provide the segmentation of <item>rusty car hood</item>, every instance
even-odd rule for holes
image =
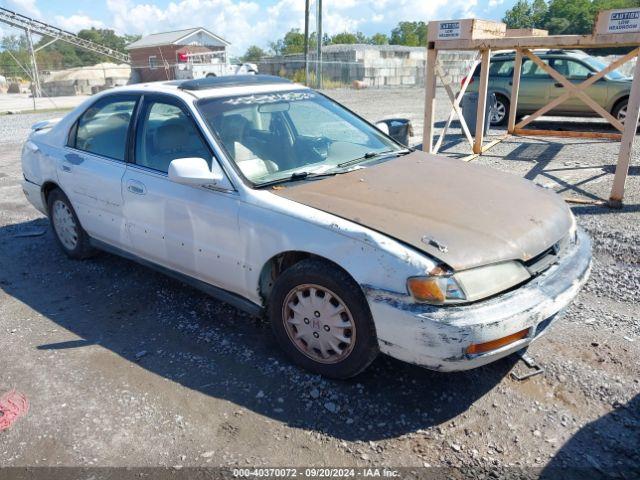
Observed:
[[[286,185],[286,187],[272,190],[275,195],[336,215],[385,234],[435,257],[456,270],[460,270],[507,260],[527,260],[541,253],[567,234],[572,224],[570,210],[560,196],[515,175],[445,157],[430,155],[417,151],[402,157],[336,176]]]

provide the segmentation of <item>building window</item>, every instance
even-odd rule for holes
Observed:
[[[152,69],[156,69],[158,66],[157,56],[153,55],[154,56],[149,56],[149,68]]]

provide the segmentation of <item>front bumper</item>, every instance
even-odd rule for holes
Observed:
[[[22,186],[23,192],[28,200],[37,210],[46,215],[48,215],[46,205],[45,207],[41,186],[34,183],[24,178],[23,178],[22,182]]]
[[[436,370],[445,371],[465,370],[481,366],[506,356],[525,347],[544,333],[548,327],[560,318],[565,308],[569,305],[589,276],[591,264],[591,240],[582,229],[578,229],[577,241],[566,250],[560,260],[541,274],[522,286],[505,294],[469,305],[440,307],[414,303],[408,295],[378,290],[371,288],[367,290],[367,297],[375,323],[381,351],[397,359]],[[491,351],[474,355],[465,354],[471,344],[484,343],[516,333],[529,328],[528,335],[522,339]]]

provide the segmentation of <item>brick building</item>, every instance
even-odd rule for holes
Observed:
[[[224,39],[201,27],[189,29],[153,34],[144,37],[130,44],[126,47],[129,52],[132,68],[141,82],[172,80],[176,78],[176,67],[181,63],[185,63],[191,58],[200,54],[205,54],[210,58],[212,53],[218,57],[222,63],[226,63],[227,47],[231,44]]]

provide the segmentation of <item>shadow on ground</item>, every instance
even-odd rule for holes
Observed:
[[[0,228],[0,288],[49,320],[77,335],[80,339],[51,344],[33,345],[39,349],[55,349],[65,354],[94,344],[114,352],[129,362],[136,362],[147,370],[194,390],[223,399],[294,427],[317,430],[335,437],[351,440],[375,440],[393,437],[444,422],[467,410],[471,404],[490,390],[508,373],[517,359],[512,357],[483,368],[459,374],[440,374],[380,356],[364,374],[348,382],[329,381],[307,373],[291,365],[277,347],[266,322],[251,317],[173,280],[130,261],[104,253],[84,262],[69,260],[57,249],[49,229],[45,235],[24,237],[22,233],[36,231],[47,225],[46,218]]]
[[[586,479],[593,480],[616,478],[625,479],[640,478],[640,395],[637,395],[625,405],[617,405],[614,411],[585,426],[570,439],[547,465],[541,474],[540,478],[546,480],[559,479],[582,480]]]

